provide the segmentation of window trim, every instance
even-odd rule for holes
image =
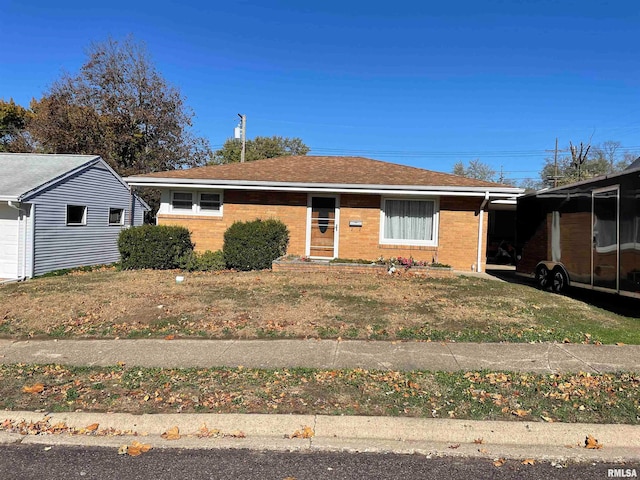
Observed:
[[[116,207],[109,207],[108,218],[108,225],[111,226],[120,226],[124,225],[124,222],[126,211],[124,208]],[[111,214],[113,210],[117,210],[120,211],[120,219],[118,223],[111,222]]]
[[[68,226],[86,226],[87,222],[88,207],[86,205],[66,204],[65,215],[65,224]],[[69,221],[69,207],[77,207],[83,209],[82,219],[80,223],[74,222],[73,223]]]
[[[215,215],[213,216],[221,215],[222,209],[222,193],[219,191],[197,191],[197,205],[196,209],[198,214],[205,215]],[[202,208],[202,194],[218,195],[219,199],[218,201],[219,205],[217,210],[206,210]]]
[[[212,189],[200,190],[191,190],[179,189],[170,191],[168,213],[175,215],[191,215],[213,217],[220,217],[223,215],[224,201],[224,195],[223,190]],[[219,194],[219,210],[203,210],[200,205],[201,203],[201,194]],[[187,193],[191,194],[192,201],[192,205],[191,209],[187,209],[175,208],[173,204],[175,193]]]
[[[193,197],[194,192],[190,191],[180,190],[171,191],[170,200],[170,211],[180,213],[190,212],[194,212],[195,203]],[[179,208],[174,206],[174,198],[176,193],[187,193],[191,195],[191,208]]]
[[[386,197],[381,197],[380,214],[379,244],[383,245],[412,246],[438,246],[439,228],[439,197]],[[432,240],[397,239],[391,239],[385,238],[386,204],[386,200],[413,201],[428,201],[433,202],[434,206],[432,233]]]

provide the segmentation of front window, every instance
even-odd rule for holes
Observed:
[[[381,243],[412,245],[436,245],[437,213],[435,200],[416,200],[394,199],[385,199],[383,202]]]
[[[177,210],[192,210],[193,206],[193,194],[189,192],[173,192],[172,203],[172,209]]]
[[[66,225],[86,225],[86,214],[87,208],[86,206],[72,205],[67,205],[66,218]]]
[[[110,208],[109,211],[109,225],[123,225],[124,223],[124,209],[118,208]]]
[[[216,212],[220,211],[221,201],[219,193],[201,193],[200,196],[199,206],[201,211],[210,212]]]

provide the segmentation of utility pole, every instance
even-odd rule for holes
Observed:
[[[555,141],[554,160],[554,188],[557,187],[558,171],[557,159],[558,149],[558,139],[557,136]]]
[[[554,173],[552,177],[551,178],[547,177],[549,179],[553,179],[553,186],[554,188],[558,186],[558,181],[560,177],[558,174],[558,153],[561,152],[565,152],[568,150],[559,150],[558,147],[558,139],[556,136],[555,145],[555,149],[553,150],[544,150],[547,152],[553,152],[554,154]]]
[[[246,146],[246,115],[238,113],[239,118],[240,116],[241,122],[241,137],[242,141],[241,158],[241,163],[245,162]]]

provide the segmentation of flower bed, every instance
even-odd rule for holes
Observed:
[[[276,272],[281,271],[294,271],[302,273],[315,272],[373,273],[376,274],[385,274],[419,276],[434,278],[448,278],[454,275],[451,267],[447,266],[420,265],[415,262],[398,262],[396,258],[383,263],[381,260],[367,263],[361,260],[328,261],[311,259],[307,257],[301,257],[287,256],[276,259],[272,264],[272,270]]]

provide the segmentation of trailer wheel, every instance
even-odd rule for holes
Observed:
[[[539,288],[545,290],[549,288],[551,280],[551,274],[548,268],[544,265],[540,265],[536,271],[536,283]]]
[[[556,293],[561,293],[565,290],[567,286],[568,280],[566,275],[562,269],[557,267],[553,270],[552,274],[551,289]]]

